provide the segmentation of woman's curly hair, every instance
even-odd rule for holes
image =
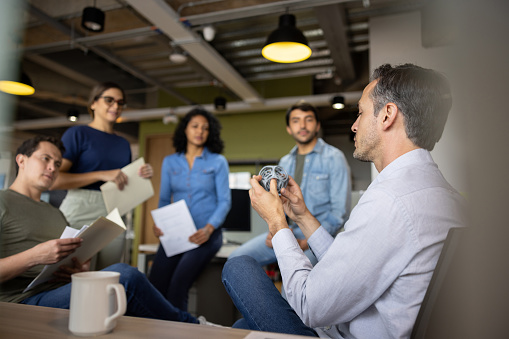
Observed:
[[[222,127],[218,119],[209,112],[201,108],[194,108],[181,119],[176,128],[173,138],[173,144],[177,152],[184,153],[187,151],[187,139],[185,131],[189,122],[194,116],[201,115],[207,119],[209,126],[209,134],[204,146],[211,152],[216,153],[222,153],[224,147],[224,143],[220,136],[220,131]]]

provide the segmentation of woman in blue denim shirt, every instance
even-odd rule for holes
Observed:
[[[158,249],[150,272],[149,279],[158,290],[174,305],[182,310],[187,311],[189,289],[198,276],[222,246],[222,233],[219,229],[231,207],[231,196],[228,177],[229,171],[228,164],[225,157],[221,155],[224,145],[220,137],[221,126],[217,118],[207,111],[197,108],[189,112],[179,123],[174,134],[173,141],[176,152],[164,158],[162,166],[159,207],[184,199],[189,209],[197,229],[196,233],[189,237],[190,241],[201,246],[197,248],[168,258],[162,246]],[[157,237],[162,236],[162,231],[155,225],[154,232]]]

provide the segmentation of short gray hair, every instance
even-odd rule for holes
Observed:
[[[390,102],[394,103],[402,113],[404,117],[407,136],[417,146],[431,151],[442,135],[452,103],[450,86],[445,76],[431,69],[427,69],[411,64],[405,64],[393,67],[387,63],[375,69],[370,80],[378,80],[371,93],[371,98],[374,104],[375,117],[385,105]]]

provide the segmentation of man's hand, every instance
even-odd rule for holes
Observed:
[[[277,191],[277,183],[275,179],[272,179],[270,185],[270,192],[268,192],[258,183],[263,178],[259,175],[251,177],[250,182],[252,187],[249,191],[252,206],[267,223],[269,226],[269,231],[273,237],[280,229],[289,228],[284,214],[282,202]]]
[[[309,212],[304,202],[303,196],[299,186],[290,175],[289,180],[287,187],[281,189],[281,199],[283,203],[284,210],[288,217],[294,221],[298,224],[299,218]]]
[[[57,239],[44,242],[37,245],[27,250],[5,258],[0,258],[0,282],[7,281],[16,277],[32,267],[38,265],[47,265],[56,263],[73,253],[81,244],[82,240],[81,238],[71,238],[67,239]]]
[[[73,264],[73,266],[63,266],[65,265],[60,266],[59,270],[52,274],[56,277],[54,280],[55,281],[71,282],[71,276],[72,274],[82,272],[89,271],[90,265],[90,260],[82,264],[76,259],[78,258],[72,258]]]
[[[61,260],[74,252],[76,248],[81,246],[82,238],[68,238],[66,239],[56,239],[47,241],[43,243],[39,244],[32,249],[34,254],[33,261],[34,259],[34,265],[38,265],[45,264],[43,265],[53,264]]]
[[[302,193],[298,185],[290,175],[287,187],[281,189],[281,199],[283,203],[284,211],[290,219],[292,219],[300,228],[307,239],[312,235],[315,230],[319,228],[320,223],[310,212],[306,207]],[[307,240],[305,245],[307,248]],[[303,248],[303,244],[301,244],[301,248]]]

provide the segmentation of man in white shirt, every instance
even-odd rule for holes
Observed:
[[[409,338],[418,312],[449,228],[464,226],[463,200],[459,193],[446,182],[429,153],[442,134],[451,104],[450,88],[446,79],[437,72],[409,64],[395,67],[384,65],[376,69],[359,102],[359,115],[351,130],[356,133],[354,157],[359,160],[373,162],[379,173],[353,210],[343,232],[334,239],[311,214],[304,203],[300,189],[292,178],[279,198],[274,181],[267,193],[257,182],[262,179],[256,176],[251,179],[252,188],[250,194],[253,207],[267,223],[282,276],[288,302],[284,301],[271,282],[250,257],[231,258],[225,265],[223,272],[223,283],[244,318],[233,326],[265,331],[336,338]],[[319,262],[313,267],[300,248],[286,222],[285,213],[300,227]]]

